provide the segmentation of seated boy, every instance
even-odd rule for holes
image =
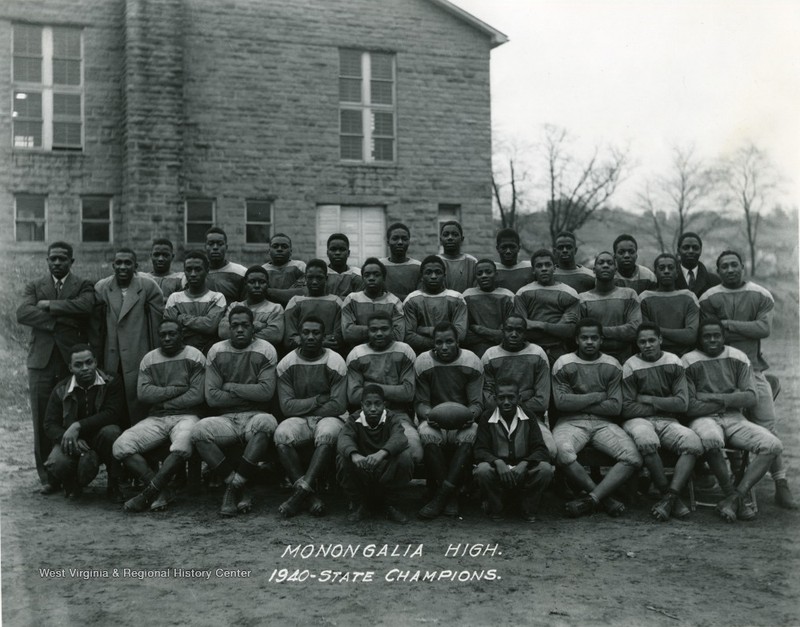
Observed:
[[[347,392],[349,406],[354,409],[361,405],[363,390],[367,384],[376,384],[383,390],[387,407],[403,426],[412,459],[415,463],[421,463],[423,458],[423,449],[418,431],[411,417],[414,397],[415,376],[414,369],[415,354],[409,345],[392,339],[391,318],[387,312],[378,311],[369,316],[368,323],[368,339],[366,343],[355,347],[347,357]]]
[[[552,433],[558,450],[557,464],[571,482],[584,490],[588,494],[565,504],[568,516],[575,517],[590,514],[601,505],[611,517],[617,517],[624,512],[624,505],[610,495],[627,481],[643,463],[635,444],[619,425],[622,406],[621,377],[622,368],[616,359],[601,352],[603,340],[603,327],[599,321],[585,317],[576,324],[577,351],[560,357],[553,366],[552,386],[555,406],[559,411],[559,420]],[[616,462],[597,485],[577,460],[578,453],[589,444],[614,458]]]
[[[528,417],[537,419],[544,442],[552,459],[556,459],[557,449],[552,434],[545,421],[545,417],[551,397],[551,385],[549,359],[542,348],[525,340],[525,320],[517,314],[510,314],[502,326],[503,339],[501,343],[488,349],[481,359],[484,370],[484,386],[483,390],[484,416],[491,416],[496,407],[497,382],[504,379],[516,381],[518,386],[518,403]],[[550,420],[554,422],[551,413]]]
[[[146,486],[144,490],[125,503],[124,509],[128,512],[158,511],[165,508],[175,498],[167,483],[192,454],[191,431],[199,419],[198,414],[204,403],[205,359],[200,351],[184,344],[182,327],[178,321],[162,320],[158,330],[161,347],[148,353],[141,362],[137,388],[139,400],[150,405],[148,417],[124,432],[114,443],[112,453],[132,474],[142,480]],[[157,473],[151,468],[143,454],[166,443],[170,443],[169,453]]]
[[[231,339],[218,342],[209,350],[205,378],[205,398],[214,415],[201,420],[192,427],[191,440],[199,455],[211,471],[227,485],[219,513],[224,516],[234,516],[251,511],[252,497],[245,485],[257,476],[259,463],[266,460],[277,425],[276,419],[269,411],[275,390],[277,354],[272,344],[255,337],[253,312],[245,306],[238,306],[228,314],[231,332]],[[224,449],[235,444],[244,445],[244,451],[237,466],[228,458]]]
[[[496,408],[491,416],[483,418],[478,427],[474,448],[474,459],[477,464],[473,474],[480,488],[487,512],[492,520],[499,520],[504,510],[504,497],[518,503],[521,517],[528,522],[535,522],[535,516],[543,492],[552,480],[554,469],[549,462],[549,454],[536,420],[528,417],[519,406],[518,384],[514,381],[505,379],[498,382],[496,388]]]
[[[657,520],[666,521],[671,516],[679,518],[689,515],[690,509],[679,499],[679,494],[691,476],[696,457],[702,454],[703,446],[695,433],[683,424],[688,406],[688,392],[684,367],[679,358],[674,354],[661,350],[662,338],[660,327],[651,323],[643,323],[637,330],[636,342],[640,352],[628,359],[623,366],[623,398],[622,415],[625,420],[623,427],[639,449],[654,485],[662,494],[662,499],[650,511]],[[659,452],[660,447],[679,455],[671,481],[667,479]]]
[[[355,506],[347,519],[352,522],[358,522],[366,517],[368,505],[377,505],[384,509],[387,518],[394,522],[405,523],[409,520],[396,506],[399,491],[410,482],[413,474],[413,464],[402,424],[386,410],[384,393],[380,385],[368,384],[363,391],[361,401],[361,412],[351,415],[338,436],[337,477],[344,491]]]
[[[113,377],[99,370],[93,348],[87,344],[77,344],[71,348],[68,356],[70,376],[57,384],[51,393],[44,421],[44,432],[54,445],[45,465],[50,485],[62,485],[68,498],[74,498],[80,495],[82,488],[88,485],[97,475],[100,463],[105,463],[108,472],[107,497],[114,502],[121,502],[121,493],[117,481],[119,467],[112,454],[112,445],[121,432],[118,422],[124,408],[124,395],[121,377]]]
[[[292,496],[279,506],[279,514],[287,518],[299,514],[305,507],[313,516],[322,516],[325,512],[325,504],[316,492],[317,480],[324,478],[329,466],[333,467],[336,451],[336,442],[343,425],[341,416],[346,411],[346,365],[341,356],[324,346],[325,326],[320,318],[308,315],[300,325],[300,346],[281,360],[278,366],[278,395],[281,410],[286,418],[277,428],[274,439],[280,461],[294,489]],[[310,461],[306,464],[300,454],[312,450]]]
[[[741,412],[756,405],[757,398],[750,361],[745,353],[731,346],[725,346],[725,331],[720,319],[708,318],[700,323],[698,334],[698,349],[683,356],[689,392],[688,416],[693,419],[689,426],[700,437],[708,464],[726,497],[715,506],[719,514],[727,522],[752,519],[756,514],[743,498],[763,477],[783,448],[780,440],[765,428],[747,420]],[[731,484],[730,473],[722,449],[726,446],[751,452],[745,474],[736,487]]]
[[[418,357],[415,363],[416,381],[415,401],[417,417],[420,421],[419,434],[424,446],[424,460],[432,485],[436,486],[437,490],[432,500],[422,507],[418,514],[421,519],[432,519],[443,513],[452,516],[458,516],[457,492],[462,482],[465,469],[471,460],[472,447],[477,429],[476,423],[482,412],[483,367],[475,354],[468,350],[460,348],[456,330],[452,323],[442,322],[435,326],[433,332],[434,348]],[[442,427],[435,420],[439,411],[450,412],[453,408],[448,403],[458,405],[470,418],[459,426]],[[448,462],[445,456],[445,449],[454,449]]]

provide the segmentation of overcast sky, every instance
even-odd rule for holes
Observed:
[[[616,202],[628,206],[646,175],[668,164],[670,144],[694,142],[700,156],[715,157],[750,139],[769,153],[785,178],[783,202],[792,206],[800,203],[800,1],[670,0],[583,0],[453,0],[456,4],[507,35],[510,41],[492,51],[492,100],[494,128],[535,142],[543,123],[561,124],[586,143],[609,141],[628,145],[639,165],[620,190]]]

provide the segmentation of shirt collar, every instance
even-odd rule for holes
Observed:
[[[689,275],[690,269],[688,269],[681,265],[681,269],[683,273],[684,278],[686,281],[688,286],[689,279]],[[697,279],[698,271],[697,273],[698,267],[695,267],[695,268],[691,270],[693,272],[695,280]]]
[[[499,408],[496,408],[493,413],[488,422],[496,424],[499,423],[505,427],[509,435],[514,432],[520,421],[530,420],[529,418],[519,406],[518,407],[510,426],[501,416]]]
[[[95,379],[93,383],[89,387],[89,388],[100,385],[105,385],[106,383],[104,379],[100,375],[99,371],[96,371]],[[68,395],[72,393],[75,387],[80,387],[77,383],[75,375],[73,375],[67,388],[66,393]]]
[[[387,413],[385,409],[380,418],[378,423],[375,427],[371,427],[368,423],[366,419],[365,415],[363,411],[360,412],[356,422],[367,428],[372,429],[376,428],[381,425],[385,423],[387,419]]]
[[[60,280],[63,286],[70,275],[69,271],[63,278],[59,279],[51,275],[51,278],[53,281],[54,286],[58,286],[57,285]]]

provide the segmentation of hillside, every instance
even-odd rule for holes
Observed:
[[[766,216],[762,219],[758,241],[760,251],[755,280],[771,290],[776,300],[776,328],[784,328],[793,334],[798,334],[798,215],[796,211],[785,212],[781,211]],[[659,251],[651,217],[615,208],[600,211],[576,233],[579,246],[579,263],[590,265],[597,252],[610,249],[616,236],[622,233],[630,233],[638,239],[640,249],[639,263],[649,266]],[[736,217],[709,212],[699,216],[690,229],[701,233],[704,244],[703,258],[705,263],[713,268],[717,255],[725,249],[737,250],[746,255],[747,242],[743,229],[743,221]],[[542,212],[520,215],[520,233],[528,253],[540,247],[550,248],[550,241],[546,214]]]

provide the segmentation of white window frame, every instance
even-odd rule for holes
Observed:
[[[245,245],[263,244],[269,242],[254,242],[248,241],[248,236],[247,229],[249,225],[260,226],[269,226],[269,238],[272,234],[274,225],[274,200],[269,198],[250,198],[245,200],[245,234]],[[250,203],[264,203],[269,205],[269,221],[252,221],[248,220],[248,209]]]
[[[216,199],[199,197],[192,198],[187,198],[184,202],[184,244],[204,244],[204,240],[198,241],[190,241],[188,237],[189,227],[190,224],[207,224],[206,221],[192,220],[189,219],[189,205],[193,202],[210,202],[212,211],[211,220],[207,228],[210,228],[216,224]]]
[[[361,103],[350,102],[339,100],[339,114],[340,160],[345,163],[393,164],[397,162],[397,83],[396,54],[392,52],[359,50],[347,48],[339,49],[360,52],[361,56]],[[371,90],[372,76],[372,54],[380,54],[391,56],[392,62],[392,105],[373,103]],[[362,159],[350,159],[341,156],[341,137],[355,135],[342,133],[341,122],[341,111],[357,111],[361,112],[362,128]],[[376,159],[372,149],[375,136],[371,117],[375,113],[392,113],[392,160]],[[339,78],[355,78],[342,75],[340,61]],[[378,140],[387,136],[378,136]]]
[[[114,236],[114,226],[113,213],[114,205],[112,196],[99,195],[89,195],[81,196],[81,210],[80,214],[81,230],[80,234],[82,243],[108,243],[113,242]],[[88,199],[103,200],[107,201],[108,215],[108,220],[101,219],[89,218],[84,218],[84,201]],[[107,240],[88,240],[84,239],[84,235],[83,228],[84,224],[108,224],[108,231],[109,235]]]
[[[12,87],[12,132],[11,136],[12,148],[16,150],[83,151],[85,144],[84,51],[84,41],[82,29],[75,27],[57,27],[34,24],[13,23],[12,28],[11,57]],[[31,26],[42,29],[42,70],[41,83],[17,80],[13,75],[14,55],[13,30],[18,26]],[[80,42],[80,83],[76,85],[55,85],[53,79],[54,43],[53,32],[55,28],[67,28],[78,31]],[[41,95],[42,105],[42,119],[41,146],[16,145],[13,121],[17,117],[14,104],[18,94],[36,93]],[[80,145],[54,145],[54,125],[59,122],[80,123],[81,130]],[[55,115],[53,106],[54,94],[75,95],[80,96],[80,116]]]
[[[386,207],[382,205],[346,205],[318,204],[316,208],[316,256],[324,260],[327,259],[327,239],[332,233],[341,232],[346,234],[351,242],[351,254],[347,265],[359,267],[369,256],[386,257],[385,231],[386,227]],[[375,237],[371,238],[364,234],[364,212],[379,212],[382,217],[382,222],[375,230]],[[354,233],[349,229],[342,227],[342,212],[359,211],[359,233]],[[379,243],[374,252],[367,255],[364,251],[364,243],[373,240]],[[323,214],[329,224],[323,224]]]
[[[14,241],[20,243],[25,243],[44,242],[48,241],[48,198],[46,194],[41,194],[21,192],[14,195]],[[18,222],[30,223],[32,220],[20,220],[18,216],[18,201],[21,196],[30,197],[42,197],[44,201],[44,216],[43,220],[44,232],[43,239],[25,240],[18,240]]]

